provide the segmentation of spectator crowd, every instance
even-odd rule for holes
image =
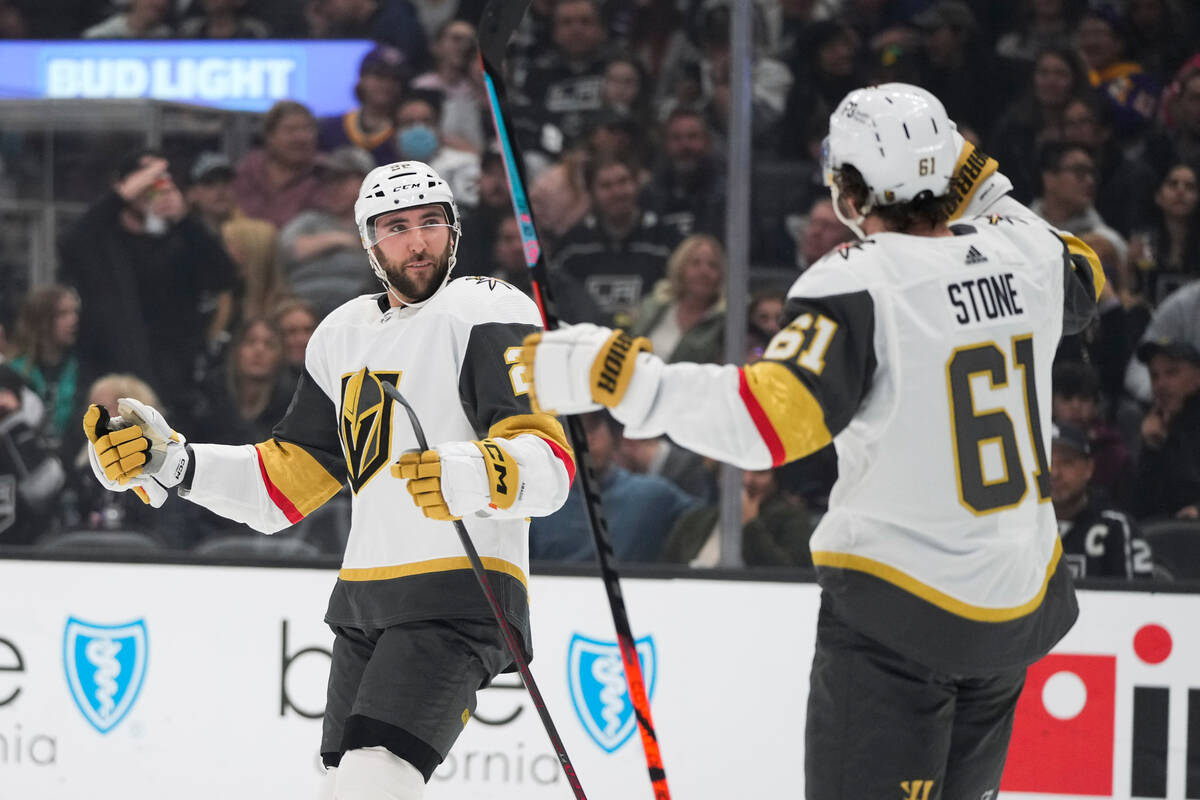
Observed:
[[[737,265],[752,289],[745,362],[757,360],[778,328],[786,288],[809,266],[851,235],[835,216],[818,162],[830,111],[848,89],[896,79],[924,86],[939,96],[966,139],[997,159],[1018,201],[1095,248],[1109,277],[1096,323],[1062,342],[1053,370],[1052,496],[1070,569],[1079,577],[1139,578],[1170,573],[1156,562],[1141,528],[1200,518],[1200,9],[1175,0],[754,0],[751,80],[752,172],[731,174],[724,157],[731,99],[730,0],[535,0],[508,50],[508,100],[552,285],[565,320],[619,325],[648,338],[667,360],[721,363],[725,358],[726,197],[729,180],[751,182],[749,263]],[[77,530],[137,530],[170,548],[200,551],[216,539],[250,535],[184,502],[152,513],[132,497],[102,492],[89,475],[79,423],[85,406],[130,396],[164,409],[180,430],[195,440],[234,443],[264,441],[289,404],[310,334],[328,312],[353,296],[377,291],[353,219],[360,181],[376,165],[403,159],[425,160],[449,182],[463,215],[457,274],[492,275],[530,292],[530,277],[492,127],[474,40],[480,0],[75,0],[53,4],[0,0],[0,37],[148,39],[372,38],[345,113],[319,119],[302,103],[282,100],[261,117],[257,146],[245,153],[202,152],[181,162],[145,147],[111,159],[93,204],[60,235],[56,281],[39,287],[1,286],[0,365],[0,545],[34,545]],[[619,561],[714,566],[721,560],[715,464],[666,440],[628,441],[613,418],[598,412],[585,425]],[[837,475],[833,445],[801,462],[744,477],[742,559],[750,566],[811,567],[807,541]],[[593,558],[582,501],[574,492],[565,507],[530,530],[533,559],[584,562]],[[335,511],[287,533],[316,552],[339,553],[344,515]]]

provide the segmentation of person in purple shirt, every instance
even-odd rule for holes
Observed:
[[[377,166],[402,160],[395,144],[395,117],[397,109],[406,92],[409,74],[406,58],[402,52],[388,45],[378,45],[365,55],[360,64],[359,77],[354,89],[354,95],[360,105],[342,114],[321,119],[318,123],[318,149],[329,152],[348,146],[371,152]]]
[[[263,146],[248,153],[237,165],[233,188],[238,207],[245,215],[269,221],[281,228],[301,211],[319,207],[320,185],[315,174],[317,154],[317,125],[311,111],[301,103],[290,101],[279,101],[266,113],[263,126]]]

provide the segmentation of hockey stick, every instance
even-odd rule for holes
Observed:
[[[529,6],[530,0],[489,0],[484,10],[478,32],[479,47],[486,87],[515,212],[523,242],[526,261],[531,270],[534,297],[547,330],[557,328],[559,320],[548,279],[547,269],[534,226],[517,145],[510,136],[510,124],[501,102],[505,93],[501,67],[508,42]],[[670,796],[643,675],[614,561],[614,554],[587,453],[586,436],[579,416],[567,417],[567,431],[581,467],[578,471],[603,582],[607,593],[632,704],[638,725],[654,795],[657,800],[669,800]]]
[[[483,591],[491,610],[501,629],[508,647],[532,701],[539,715],[573,792],[577,800],[586,800],[585,794],[528,664],[517,636],[502,609],[486,574],[484,566],[462,521],[455,519],[453,524],[475,575]],[[404,408],[408,416],[420,449],[424,451],[430,449],[415,411],[394,385],[387,381],[382,381],[383,391]]]

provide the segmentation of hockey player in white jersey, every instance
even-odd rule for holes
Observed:
[[[330,776],[328,789],[337,800],[414,800],[474,712],[476,692],[511,665],[511,657],[448,519],[463,518],[507,617],[531,653],[527,595],[528,517],[550,514],[564,502],[574,473],[573,453],[556,418],[531,411],[524,368],[517,361],[522,340],[541,325],[536,307],[525,295],[498,279],[465,277],[449,281],[460,236],[459,216],[449,187],[428,165],[410,160],[377,168],[365,178],[355,212],[367,258],[386,291],[350,300],[321,321],[307,348],[305,366],[289,410],[266,442],[242,446],[185,443],[156,410],[131,400],[121,400],[122,417],[114,423],[95,405],[85,418],[93,467],[102,483],[115,490],[136,489],[151,503],[161,504],[172,486],[186,499],[268,534],[282,529],[311,513],[348,483],[353,493],[352,523],[342,565],[325,617],[335,633],[321,748]],[[395,384],[417,411],[433,449],[419,454],[405,411],[380,389],[385,381]]]
[[[1061,334],[1079,331],[1092,317],[1103,276],[1093,252],[1003,196],[1007,183],[992,160],[963,145],[939,100],[918,87],[892,83],[849,93],[831,117],[825,167],[836,208],[860,240],[840,247],[807,270],[789,290],[784,325],[758,362],[746,367],[665,363],[620,331],[580,325],[529,337],[521,357],[533,376],[533,407],[573,414],[607,406],[632,438],[666,434],[686,448],[754,471],[780,465],[835,442],[840,466],[829,509],[810,540],[822,596],[806,726],[806,794],[811,799],[912,798],[919,800],[984,800],[996,797],[1025,667],[1046,653],[1069,629],[1078,613],[1069,571],[1063,566],[1049,483],[1050,367]],[[1004,208],[1005,214],[974,216],[970,207]]]

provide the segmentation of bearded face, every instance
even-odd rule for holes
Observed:
[[[381,216],[375,223],[375,230],[379,238],[372,251],[394,290],[405,303],[417,303],[428,299],[440,288],[449,270],[455,235],[441,206],[431,205],[397,211]]]
[[[413,303],[422,302],[432,296],[441,286],[449,270],[453,242],[448,240],[436,255],[423,251],[399,263],[391,259],[377,245],[375,252],[381,266],[388,278],[390,285],[407,301]]]

